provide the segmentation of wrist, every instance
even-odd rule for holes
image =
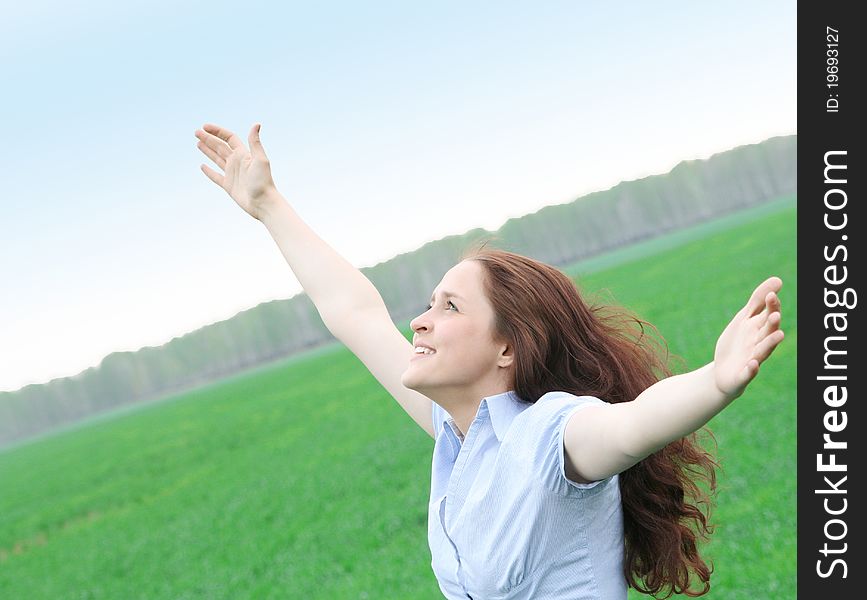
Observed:
[[[716,362],[712,361],[699,370],[702,374],[702,378],[705,382],[705,386],[710,390],[709,394],[713,397],[715,402],[723,408],[737,398],[741,394],[735,394],[722,390],[717,381],[715,363]]]
[[[282,195],[278,192],[276,188],[271,188],[262,195],[258,203],[259,207],[257,218],[266,226],[270,228],[271,223],[275,220],[282,210],[288,207],[288,203]]]

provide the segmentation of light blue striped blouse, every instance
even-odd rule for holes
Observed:
[[[433,420],[436,436],[433,458],[428,533],[433,569],[443,594],[450,599],[499,600],[503,599],[618,600],[626,599],[626,585],[622,569],[624,553],[623,524],[618,475],[584,485],[567,480],[564,468],[563,435],[565,424],[574,411],[603,401],[591,396],[577,396],[564,392],[548,392],[534,404],[523,403],[513,391],[484,398],[464,440],[449,413],[433,402]]]

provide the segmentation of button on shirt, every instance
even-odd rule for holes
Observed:
[[[592,405],[608,405],[593,396],[578,396],[560,391],[546,393],[534,405],[524,402],[512,391],[481,399],[480,407],[463,440],[452,417],[433,401],[433,424],[437,435],[433,455],[428,531],[433,570],[443,594],[450,599],[501,600],[509,599],[624,600],[627,593],[623,569],[624,547],[622,511],[618,475],[586,484],[576,483],[565,478],[563,436],[566,421],[577,411]]]

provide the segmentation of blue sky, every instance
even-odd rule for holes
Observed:
[[[147,2],[84,1],[77,4],[45,1],[4,7],[0,30],[0,72],[4,73],[2,166],[4,190],[0,200],[0,391],[77,373],[113,351],[152,346],[270,299],[290,297],[301,289],[266,230],[202,174],[193,132],[205,122],[216,122],[245,136],[257,120],[278,188],[310,226],[357,267],[369,266],[434,239],[475,227],[498,228],[505,220],[627,180],[667,171],[679,162],[796,131],[796,2],[628,2],[609,7],[597,2],[309,2]]]

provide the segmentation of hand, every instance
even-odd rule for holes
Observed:
[[[195,135],[200,140],[196,146],[220,168],[224,171],[224,176],[205,165],[201,165],[202,171],[215,183],[224,189],[236,202],[239,206],[256,219],[261,219],[263,208],[276,197],[276,189],[271,175],[270,164],[259,137],[260,124],[254,124],[248,136],[250,152],[244,145],[240,138],[232,132],[214,124],[205,124],[202,130],[196,130]]]
[[[779,327],[781,320],[781,305],[777,293],[782,286],[782,280],[777,277],[770,277],[758,286],[752,294],[746,306],[741,309],[723,331],[716,345],[714,357],[714,377],[717,388],[730,399],[737,398],[756,375],[762,362],[767,359],[784,337],[784,333]]]

